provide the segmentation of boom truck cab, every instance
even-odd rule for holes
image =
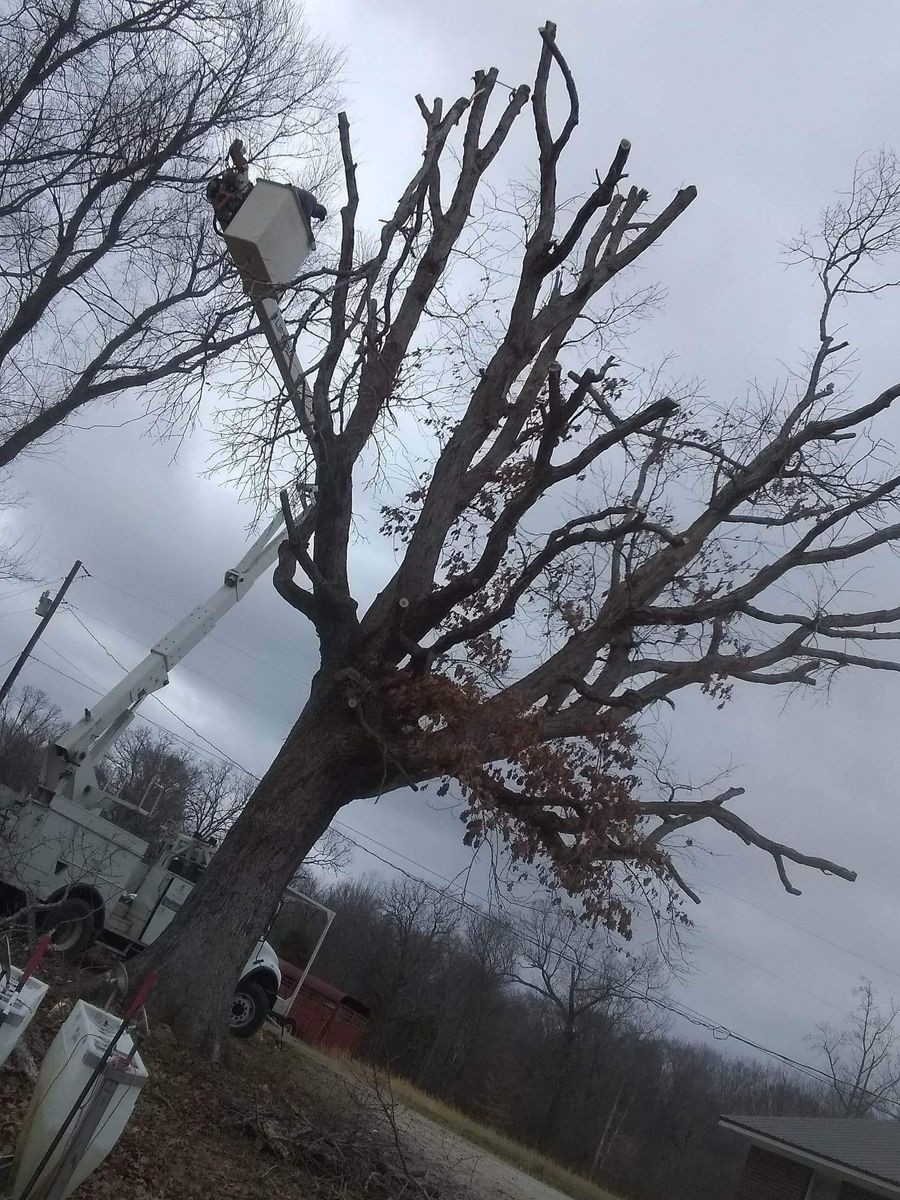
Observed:
[[[35,793],[19,794],[0,786],[0,899],[8,912],[33,907],[38,925],[52,934],[52,945],[60,951],[78,956],[96,942],[127,958],[154,942],[170,923],[213,857],[215,842],[176,831],[152,854],[148,842],[114,823],[117,807],[153,813],[102,788],[96,770],[104,755],[137,714],[140,702],[167,683],[169,672],[245,594],[256,578],[276,560],[282,520],[280,514],[264,531],[237,566],[226,573],[222,586],[156,643],[144,660],[56,740],[47,745]],[[260,1027],[275,1003],[282,978],[276,953],[266,940],[261,940],[246,963],[235,992],[230,1029],[236,1036],[249,1036]]]
[[[142,700],[167,684],[170,671],[246,593],[258,577],[276,563],[284,516],[277,514],[235,567],[225,573],[223,584],[156,643],[144,660],[46,749],[35,791],[22,795],[0,785],[0,904],[9,912],[31,907],[58,950],[78,954],[96,941],[127,958],[153,942],[165,930],[215,853],[215,843],[183,832],[174,833],[156,854],[145,840],[117,825],[113,818],[117,806],[148,811],[103,789],[96,767],[135,716]],[[304,374],[283,323],[277,297],[315,246],[309,219],[326,215],[311,195],[290,185],[263,181],[251,185],[242,143],[235,142],[229,152],[234,164],[210,183],[206,193],[275,358],[280,373],[296,405],[309,412]],[[266,940],[259,941],[245,966],[232,1003],[231,1033],[250,1037],[275,1007],[282,978],[277,956]]]

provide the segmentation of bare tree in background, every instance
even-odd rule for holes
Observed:
[[[217,760],[207,760],[198,771],[193,786],[185,799],[183,817],[184,828],[190,835],[205,839],[221,839],[247,801],[254,788],[253,780],[226,762]]]
[[[441,1080],[445,1089],[464,1091],[463,1075],[471,1070],[486,1028],[502,1014],[516,953],[516,939],[514,931],[491,914],[468,911],[458,933],[452,955],[453,962],[440,986],[443,1013],[433,1045],[419,1068],[415,1081],[428,1089],[433,1080]],[[482,1096],[487,1110],[490,1106],[491,1072],[486,1070],[482,1077]]]
[[[43,692],[29,685],[9,694],[0,706],[0,782],[13,790],[27,792],[33,788],[37,779],[43,745],[60,734],[65,727],[60,710]]]
[[[644,794],[635,778],[636,719],[695,686],[721,704],[733,686],[789,687],[829,681],[842,667],[896,670],[900,663],[870,654],[900,619],[895,597],[862,612],[840,594],[849,575],[900,540],[896,456],[869,425],[900,397],[900,381],[855,400],[843,369],[850,348],[833,334],[833,315],[854,293],[881,287],[877,268],[900,228],[897,164],[886,156],[859,170],[852,192],[826,213],[822,233],[797,242],[797,256],[813,265],[823,300],[809,357],[783,390],[720,407],[626,371],[609,352],[606,331],[628,300],[612,285],[678,221],[696,195],[688,186],[653,209],[646,191],[626,179],[632,148],[624,140],[574,204],[560,199],[557,172],[579,121],[579,96],[551,25],[546,25],[534,87],[500,88],[497,70],[476,73],[474,91],[447,105],[417,100],[425,128],[424,154],[371,251],[356,227],[359,187],[347,119],[338,118],[347,192],[336,285],[311,301],[296,331],[308,372],[308,406],[277,397],[239,412],[230,429],[235,463],[301,482],[301,504],[282,492],[289,527],[274,578],[279,594],[316,630],[322,658],[303,712],[189,902],[143,961],[161,969],[155,1007],[185,1036],[216,1050],[233,978],[299,863],[345,803],[438,779],[461,789],[470,844],[493,836],[510,859],[548,888],[579,894],[586,916],[626,933],[635,904],[678,915],[682,897],[698,899],[668,850],[672,838],[704,821],[771,855],[785,889],[794,892],[788,862],[854,879],[853,870],[770,838],[729,807],[739,787],[714,795]],[[511,205],[495,202],[485,176],[530,102],[537,148],[537,184]],[[367,607],[354,592],[353,521],[364,506],[380,506],[383,524],[383,580]],[[551,87],[561,93],[561,116],[551,116]],[[487,224],[472,215],[486,201]]]
[[[318,889],[314,872],[322,872],[326,874],[340,876],[348,869],[352,856],[352,846],[345,836],[333,828],[329,828],[305,857],[303,865],[295,875],[292,884],[300,890],[314,895]]]
[[[193,836],[221,841],[247,803],[258,781],[242,770],[223,760],[209,759],[203,761],[192,757],[193,771],[191,782],[183,797],[180,818],[184,831]],[[328,829],[305,858],[303,866],[290,883],[304,892],[315,892],[315,877],[311,872],[318,871],[337,876],[347,868],[352,852],[349,842],[337,830]]]
[[[452,895],[437,893],[418,881],[403,878],[386,888],[381,901],[382,946],[377,962],[372,965],[371,988],[377,1008],[392,1008],[405,993],[407,1007],[412,997],[420,996],[428,979],[442,961],[449,941],[461,920],[460,906]]]
[[[825,1061],[832,1083],[832,1092],[841,1116],[856,1118],[890,1115],[896,1119],[900,1092],[900,1043],[895,1025],[900,1010],[892,998],[883,1009],[870,980],[863,978],[853,992],[856,1003],[843,1026],[822,1023],[807,1040]]]
[[[0,10],[0,386],[4,399],[0,428],[0,468],[65,424],[83,407],[127,391],[140,391],[139,412],[148,410],[164,420],[188,420],[214,367],[233,361],[252,329],[250,308],[226,274],[221,245],[209,224],[202,180],[218,169],[235,128],[252,138],[258,157],[300,148],[313,163],[336,60],[321,40],[310,35],[297,6],[287,0],[52,0],[40,5],[3,0]]]
[[[128,729],[114,744],[101,765],[99,776],[103,788],[144,812],[116,804],[108,815],[115,823],[154,844],[184,824],[186,807],[197,786],[202,767],[191,752],[169,735],[157,732],[145,726]]]
[[[559,906],[547,900],[533,909],[523,924],[518,946],[518,964],[513,976],[518,984],[542,996],[548,1003],[558,1036],[554,1051],[554,1074],[548,1083],[546,1104],[535,1134],[539,1145],[546,1145],[555,1132],[562,1113],[570,1067],[582,1027],[588,1017],[601,1018],[608,1031],[625,1021],[643,998],[663,993],[654,957],[616,954],[604,932],[585,924]]]
[[[99,769],[103,787],[146,813],[115,805],[109,817],[117,824],[152,842],[180,830],[196,838],[221,840],[247,802],[258,781],[227,761],[198,755],[165,731],[158,732],[144,726],[130,729],[116,741]],[[337,831],[329,828],[305,860],[306,873],[292,881],[303,890],[314,889],[310,868],[336,875],[346,867],[352,853],[348,841]]]

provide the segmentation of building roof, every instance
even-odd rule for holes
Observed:
[[[900,1121],[829,1118],[726,1116],[720,1120],[723,1127],[745,1135],[754,1141],[783,1146],[790,1157],[790,1151],[800,1152],[805,1158],[814,1158],[840,1172],[842,1168],[865,1176],[880,1183],[892,1185],[900,1189]]]

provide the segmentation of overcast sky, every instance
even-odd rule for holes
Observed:
[[[420,119],[411,97],[465,94],[474,68],[495,65],[507,85],[531,80],[538,51],[537,26],[552,17],[582,92],[582,119],[567,169],[575,191],[606,166],[620,137],[632,140],[631,177],[662,203],[680,184],[696,183],[700,198],[655,252],[648,272],[668,289],[665,309],[635,340],[634,355],[647,364],[674,353],[678,371],[703,378],[708,395],[725,400],[742,395],[749,380],[774,383],[813,337],[816,299],[808,278],[785,268],[778,248],[847,182],[858,154],[893,142],[900,103],[896,56],[900,17],[896,4],[871,0],[855,14],[835,0],[714,4],[691,1],[560,2],[554,11],[525,0],[423,4],[418,0],[308,0],[310,23],[346,48],[345,104],[351,117],[365,220],[384,218],[419,157]],[[900,846],[898,706],[900,677],[871,673],[842,681],[829,705],[793,702],[785,708],[775,689],[742,687],[722,713],[702,698],[681,693],[672,744],[685,773],[701,779],[730,763],[747,794],[736,807],[769,835],[855,867],[860,879],[853,885],[795,869],[802,898],[785,896],[769,858],[712,831],[690,879],[703,898],[692,937],[695,972],[674,990],[679,1001],[758,1041],[807,1058],[802,1036],[818,1021],[838,1019],[861,972],[885,994],[900,994],[898,850]],[[16,465],[11,485],[25,503],[9,520],[34,546],[34,571],[49,582],[80,556],[92,574],[70,593],[75,609],[56,617],[37,656],[58,670],[109,688],[120,673],[76,620],[76,615],[130,668],[167,626],[219,584],[223,570],[241,555],[250,514],[219,482],[204,477],[209,441],[200,433],[174,454],[123,422],[137,410],[126,403],[87,413],[59,446]],[[175,672],[163,698],[201,734],[252,771],[263,771],[303,703],[315,657],[311,631],[264,581],[220,626],[222,641],[207,641]],[[346,824],[392,848],[384,857],[407,856],[446,876],[467,864],[455,817],[404,793],[349,809]],[[859,397],[900,378],[896,333],[900,299],[891,294],[850,310],[848,328],[859,353]],[[33,594],[10,595],[0,599],[0,661],[14,654],[33,626]],[[23,679],[47,690],[73,719],[94,694],[35,660]],[[533,162],[525,121],[501,172],[524,175]],[[195,742],[198,738],[149,701],[145,713]],[[353,870],[389,869],[359,852]],[[377,548],[357,546],[359,577]]]

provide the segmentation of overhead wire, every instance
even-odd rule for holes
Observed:
[[[900,1103],[893,1109],[884,1108],[883,1097],[848,1081],[836,1079],[829,1073],[746,1036],[686,1005],[647,993],[625,992],[632,1000],[653,1005],[707,1031],[717,1040],[732,1040],[798,1071],[819,1082],[833,1086],[839,1084],[871,1098],[871,1109],[893,1119],[900,1119]],[[448,894],[447,886],[454,886],[450,880],[343,822],[335,822],[342,834],[354,847],[409,879],[456,904],[462,909],[522,937],[522,930],[491,912],[471,903],[466,897]],[[412,873],[359,841],[359,836],[414,863],[445,883],[444,889]],[[163,703],[164,708],[211,747],[222,758],[258,782],[258,776],[197,731],[176,712]],[[81,686],[88,686],[83,678],[79,680],[32,654],[33,660]],[[122,671],[126,669],[92,632],[84,624],[83,627]],[[741,959],[750,967],[771,975],[780,982],[800,988],[747,960]],[[138,716],[168,733],[173,732],[139,713]],[[561,960],[577,965],[576,961],[562,951],[559,956]],[[207,753],[187,739],[181,739],[201,753]],[[806,992],[812,998],[822,1001],[822,997]],[[99,687],[90,689],[103,694]]]
[[[153,700],[211,748],[241,770],[246,770],[238,762],[229,756],[192,725],[158,696],[151,693],[147,698]],[[73,615],[80,626],[88,635],[121,670],[127,675],[130,671],[121,662],[73,611]]]
[[[93,687],[84,682],[86,677],[78,678],[45,661],[33,652],[29,661],[34,662],[99,696],[105,695],[105,689],[95,682]],[[136,719],[150,725],[178,741],[202,754],[212,757],[209,752],[187,738],[143,713],[136,713]],[[215,758],[219,761],[227,761],[255,779],[258,778],[222,752],[217,752]],[[61,653],[45,639],[43,643],[62,657]],[[173,713],[180,720],[184,723],[182,718]],[[82,670],[76,666],[75,670]]]
[[[196,677],[211,685],[235,696],[270,716],[289,726],[293,724],[291,720],[280,713],[261,704],[251,697],[226,684],[205,675],[193,667],[179,664],[183,671]],[[63,607],[71,612],[74,617],[79,613],[140,645],[146,644],[143,640],[135,635],[114,625],[103,618],[69,601],[64,601]],[[78,622],[85,628],[83,622]]]
[[[240,647],[215,634],[209,634],[209,640],[224,645],[233,651],[262,665],[271,671],[308,686],[308,680]],[[92,573],[90,578],[96,582],[172,620],[178,619],[175,615],[147,601]]]
[[[854,949],[807,928],[742,897],[715,883],[706,881],[704,886],[721,892],[737,902],[742,903],[769,917],[885,973],[900,979],[900,970],[878,962]],[[171,619],[176,619],[173,614],[91,572],[89,578],[137,603]],[[210,635],[210,639],[216,641],[272,670],[304,684],[309,684],[299,676],[289,673],[260,657],[252,654],[215,635]],[[205,681],[248,701],[256,707],[288,725],[292,724],[292,720],[270,710],[226,685],[210,679],[191,667],[182,667]],[[128,638],[134,636],[91,613],[85,614]],[[253,775],[218,748],[220,755],[246,773]],[[431,870],[421,864],[416,864],[426,871]],[[180,716],[173,714],[189,728]],[[66,607],[76,607],[69,602]]]
[[[878,962],[856,951],[851,948],[810,929],[741,896],[718,884],[706,881],[703,888],[709,887],[769,917],[825,944],[895,977],[900,978],[900,970]]]
[[[46,583],[37,581],[21,589],[0,595],[0,603],[10,600],[42,587],[48,587],[53,586],[53,581]]]
[[[818,1082],[833,1086],[837,1083],[871,1098],[870,1108],[894,1120],[900,1119],[900,1102],[884,1101],[897,1105],[893,1108],[885,1108],[882,1097],[847,1080],[835,1079],[829,1072],[793,1057],[746,1036],[690,1007],[652,994],[626,991],[625,995],[634,1000],[653,1005],[681,1018],[693,1026],[703,1028],[719,1041],[732,1040],[801,1072]],[[447,893],[427,881],[408,872],[403,868],[348,837],[361,850],[410,879],[443,896]],[[522,937],[522,931],[492,914],[455,897],[451,897],[459,906]],[[560,960],[577,966],[577,961],[560,952]]]
[[[706,934],[701,934],[702,939],[719,951],[726,954],[747,966],[839,1012],[843,1011],[837,1004],[744,957],[736,951],[722,945]],[[348,841],[364,852],[373,853],[355,841],[355,837],[362,837],[384,850],[401,858],[438,879],[448,886],[455,886],[453,882],[419,861],[342,821],[335,820],[332,824]],[[166,710],[205,742],[217,755],[253,780],[259,783],[259,777],[196,730],[168,705],[162,704]],[[120,669],[127,670],[124,666],[87,627],[73,612],[81,626]],[[491,902],[468,887],[463,893],[472,895],[483,904],[489,906]],[[184,738],[186,744],[203,753],[202,748]],[[64,659],[76,670],[80,669],[70,660]]]
[[[728,947],[723,945],[705,933],[701,933],[699,939],[720,952],[732,957],[755,970],[810,998],[815,1000],[843,1015],[846,1010],[839,1005],[805,988],[801,985],[793,982],[767,968],[744,957],[737,952]]]

